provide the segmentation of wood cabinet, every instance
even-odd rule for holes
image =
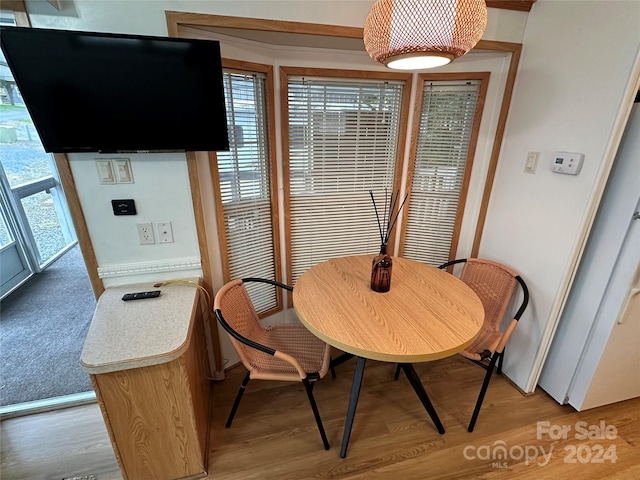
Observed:
[[[176,283],[164,286],[159,298],[124,302],[120,299],[124,293],[152,290],[151,285],[142,284],[108,288],[100,297],[81,357],[81,364],[90,375],[123,477],[130,480],[195,478],[206,477],[210,387],[204,325],[208,321],[209,309],[200,292],[194,285]]]

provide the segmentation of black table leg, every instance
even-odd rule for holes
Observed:
[[[335,359],[331,359],[330,365],[330,369],[332,376],[332,378],[336,379],[335,368],[338,366],[354,357],[354,355],[349,353],[343,353],[340,355]]]
[[[357,357],[357,362],[352,384],[351,392],[349,402],[342,444],[340,455],[341,458],[345,458],[355,414],[361,386],[366,359],[361,357]]]
[[[439,418],[412,364],[407,364],[405,363],[400,365],[414,390],[420,399],[427,412],[431,418],[437,429],[440,434],[444,434],[445,430],[441,423]],[[343,450],[344,448],[344,441],[343,443]]]

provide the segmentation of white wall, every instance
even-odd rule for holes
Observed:
[[[566,292],[567,283],[573,272],[576,252],[582,245],[584,228],[589,222],[598,180],[617,147],[609,144],[626,94],[629,109],[630,78],[637,60],[640,38],[640,2],[538,0],[530,12],[524,38],[523,55],[479,254],[501,260],[519,270],[530,287],[532,300],[512,338],[505,357],[505,373],[518,385],[528,391],[534,388],[548,337],[555,326]],[[557,150],[583,153],[585,157],[581,173],[577,177],[552,173],[549,169],[552,153]],[[541,154],[536,175],[522,173],[527,151],[537,151]]]
[[[498,259],[521,271],[531,289],[532,302],[513,338],[506,358],[505,371],[523,389],[530,390],[536,385],[538,352],[547,350],[541,343],[557,318],[582,238],[594,189],[612,147],[609,143],[634,64],[640,42],[638,24],[640,2],[538,0],[528,18],[523,36],[526,13],[491,9],[485,39],[524,43],[521,65],[481,246],[481,255]],[[156,1],[138,1],[132,2],[81,0],[61,2],[69,8],[58,13],[46,2],[26,1],[34,26],[85,30],[166,35],[165,9],[361,27],[372,1]],[[548,172],[548,161],[554,149],[585,153],[583,172],[575,178]],[[542,151],[537,173],[531,176],[522,172],[527,151]],[[101,246],[96,254],[103,259],[107,253],[122,259],[130,247],[111,242],[109,246]],[[158,180],[154,178],[158,190],[170,186],[177,191],[189,192],[186,178]],[[156,197],[151,189],[136,189],[132,194],[141,203]],[[87,219],[102,214],[90,202],[82,201]],[[159,220],[160,209],[152,209],[149,217]],[[145,261],[151,251],[143,249],[139,261]],[[179,254],[196,254],[191,244],[188,251]],[[114,238],[121,236],[122,230],[114,230]],[[184,214],[194,215],[189,207]],[[84,189],[81,178],[77,188]],[[77,160],[72,158],[74,172]]]
[[[158,35],[167,35],[164,11],[175,11],[201,13],[336,25],[362,27],[366,16],[374,0],[181,0],[140,0],[136,1],[116,0],[79,0],[61,1],[64,10],[57,11],[45,1],[25,0],[34,27]],[[521,42],[525,16],[523,12],[490,9],[487,27],[483,36],[484,40],[499,40],[509,42]]]
[[[149,280],[156,281],[179,277],[201,276],[198,244],[185,154],[126,154],[108,155],[77,153],[68,156],[99,268],[105,286]],[[102,185],[99,181],[96,159],[104,160],[114,158],[129,158],[134,182],[129,184]],[[136,224],[150,222],[155,225],[159,221],[171,221],[174,243],[158,243],[151,245],[140,245]],[[114,216],[111,200],[134,199],[137,215]]]

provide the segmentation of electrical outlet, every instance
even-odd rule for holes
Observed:
[[[155,237],[153,231],[153,227],[152,223],[137,223],[137,228],[139,239],[141,245],[151,244],[155,244]]]
[[[172,230],[172,226],[170,221],[165,221],[161,222],[157,222],[156,224],[158,236],[158,243],[172,243],[174,242]]]

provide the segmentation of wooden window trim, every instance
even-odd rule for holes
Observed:
[[[402,142],[397,151],[394,168],[394,190],[398,190],[401,185],[404,154],[404,141],[406,137],[409,118],[409,111],[412,83],[412,73],[379,72],[351,70],[295,67],[280,67],[280,97],[282,153],[284,202],[285,212],[285,230],[287,265],[287,278],[289,282],[292,277],[292,267],[290,259],[292,254],[291,247],[290,187],[289,183],[290,163],[288,147],[289,143],[289,132],[288,119],[289,115],[288,102],[288,81],[290,76],[309,76],[333,78],[374,79],[401,81],[405,83],[400,109],[399,139]],[[394,235],[390,242],[390,249],[393,250]],[[292,307],[291,300],[288,305]]]
[[[279,220],[278,181],[277,174],[276,145],[275,111],[275,93],[273,68],[269,65],[223,58],[222,63],[223,69],[228,69],[250,73],[263,73],[266,77],[265,83],[266,89],[265,95],[266,105],[270,179],[270,191],[272,210],[272,221],[274,258],[276,281],[282,282],[282,273],[280,249],[281,250]],[[223,208],[216,152],[209,152],[209,162],[214,192],[216,219],[221,255],[224,282],[231,281],[229,258],[227,254],[228,246],[225,231],[224,213]],[[282,289],[276,289],[277,306],[258,315],[262,318],[282,310],[283,306],[282,295]]]
[[[27,11],[25,1],[23,0],[3,0],[0,6],[1,9],[7,11],[13,11],[15,20],[16,22],[16,26],[23,27],[31,27],[31,23],[30,18]]]
[[[412,186],[415,172],[419,130],[421,120],[424,85],[426,81],[476,80],[481,82],[473,125],[461,191],[457,210],[455,224],[450,249],[449,260],[454,259],[456,253],[459,240],[470,179],[473,167],[473,161],[475,156],[479,131],[489,84],[490,72],[463,72],[459,73],[427,73],[419,74],[417,83],[414,110],[412,135],[410,142],[410,153],[406,184],[408,190]],[[402,214],[402,225],[400,238],[399,255],[403,255],[405,243],[405,234],[407,227],[409,208],[405,208]]]

